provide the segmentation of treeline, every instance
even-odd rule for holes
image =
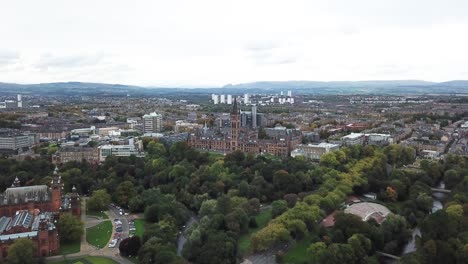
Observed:
[[[143,213],[147,223],[145,234],[137,244],[140,263],[184,263],[184,259],[176,255],[178,233],[192,216],[198,215],[199,222],[189,230],[183,256],[192,263],[236,263],[241,256],[238,251],[239,237],[248,232],[249,227],[257,227],[255,217],[259,212],[261,203],[272,203],[272,211],[274,218],[268,225],[253,236],[251,243],[254,250],[260,251],[282,242],[299,241],[307,236],[315,238],[310,246],[314,261],[336,257],[336,263],[362,263],[375,261],[374,252],[378,250],[397,254],[408,238],[409,227],[424,223],[430,210],[430,187],[436,185],[442,178],[454,191],[453,197],[459,206],[467,202],[466,159],[448,157],[445,163],[423,162],[421,171],[402,167],[415,161],[414,149],[396,145],[381,148],[374,146],[351,146],[324,155],[318,165],[301,158],[291,158],[280,160],[236,152],[221,156],[193,150],[185,143],[177,143],[170,146],[148,139],[144,143],[147,154],[146,158],[127,157],[110,157],[101,165],[95,166],[85,162],[69,162],[60,167],[66,193],[75,185],[79,193],[86,195],[94,193],[90,199],[92,205],[98,208],[107,206],[97,201],[111,201],[133,212]],[[321,228],[318,223],[328,214],[339,208],[349,194],[362,194],[373,191],[393,211],[403,216],[391,216],[380,226],[372,222],[364,222],[350,215],[337,215],[336,227],[329,229]],[[19,161],[0,159],[0,183],[4,189],[10,185],[16,175],[28,185],[50,182],[54,165],[45,160],[33,160]],[[461,245],[467,241],[460,239]]]
[[[459,156],[448,155],[442,162],[425,162],[421,164],[425,173],[431,175],[434,181],[443,180],[446,188],[451,190],[451,192],[444,201],[444,208],[432,214],[427,215],[421,222],[421,229],[422,237],[418,242],[417,251],[413,254],[405,256],[402,260],[402,263],[468,263],[468,158]]]

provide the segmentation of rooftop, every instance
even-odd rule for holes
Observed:
[[[30,231],[32,232],[16,233],[14,234],[0,235],[0,241],[14,240],[20,238],[28,238],[37,236],[38,232],[36,231]]]
[[[359,203],[355,203],[347,207],[343,212],[348,213],[356,215],[360,217],[363,221],[367,221],[371,219],[373,219],[377,221],[377,223],[381,224],[385,219],[389,213],[391,213],[389,209],[382,205],[375,203],[365,202],[361,202]]]

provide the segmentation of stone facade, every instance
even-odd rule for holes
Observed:
[[[27,186],[20,186],[20,182],[17,177],[11,187],[6,189],[0,196],[0,264],[7,256],[9,247],[17,238],[29,238],[35,243],[36,248],[35,256],[49,256],[58,254],[60,247],[58,232],[55,226],[56,221],[62,212],[69,212],[73,215],[79,217],[81,213],[81,208],[80,199],[74,187],[73,194],[62,195],[63,184],[56,168],[50,186],[45,185]]]
[[[288,133],[287,131],[269,139],[258,139],[258,130],[254,130],[247,127],[242,127],[241,124],[240,112],[237,105],[237,101],[235,98],[230,117],[230,129],[222,131],[223,130],[216,131],[210,130],[205,127],[195,133],[191,134],[188,140],[189,145],[195,148],[200,149],[225,153],[229,153],[234,151],[239,150],[245,153],[262,154],[269,154],[277,156],[285,157],[289,156],[289,154],[301,141],[301,133]]]

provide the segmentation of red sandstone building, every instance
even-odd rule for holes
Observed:
[[[58,254],[60,246],[58,233],[55,225],[60,215],[60,212],[71,212],[74,216],[79,216],[81,212],[81,207],[79,197],[74,187],[72,195],[62,195],[63,184],[56,168],[50,186],[45,185],[27,186],[21,187],[17,177],[11,187],[6,189],[4,193],[0,195],[0,263],[7,257],[9,247],[17,238],[30,238],[36,245],[36,256],[48,256]]]
[[[258,130],[251,130],[245,127],[241,127],[240,112],[237,106],[237,102],[235,99],[230,117],[231,126],[229,133],[217,132],[205,128],[195,133],[191,134],[188,140],[189,145],[195,148],[200,149],[225,153],[229,153],[234,151],[239,150],[245,153],[264,154],[269,154],[277,156],[285,157],[289,156],[291,151],[301,142],[301,138],[300,134],[284,133],[282,135],[274,136],[269,139],[259,139],[258,134]]]

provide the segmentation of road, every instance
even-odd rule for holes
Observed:
[[[81,240],[81,246],[80,251],[81,252],[67,255],[59,255],[50,257],[46,257],[47,261],[58,261],[60,260],[77,258],[85,256],[99,256],[106,257],[112,259],[118,263],[127,264],[132,264],[134,263],[119,255],[118,245],[114,248],[108,248],[107,246],[101,249],[98,249],[86,242],[86,227]],[[119,212],[116,208],[112,208],[106,213],[112,221],[116,218],[122,219],[122,240],[124,237],[128,237],[129,233],[128,216],[120,216]],[[86,198],[84,198],[82,203],[81,218],[87,228],[96,225],[105,220],[97,217],[86,216]],[[111,236],[111,240],[113,237],[115,232],[115,228],[113,228]]]
[[[109,209],[108,214],[112,221],[114,222],[114,219],[120,219],[122,223],[122,227],[121,238],[119,241],[119,243],[117,243],[116,248],[118,248],[120,241],[128,237],[129,235],[129,229],[128,218],[129,216],[120,215],[119,211],[116,207],[112,206],[109,206]],[[113,230],[115,233],[115,226],[114,224],[114,230]]]

